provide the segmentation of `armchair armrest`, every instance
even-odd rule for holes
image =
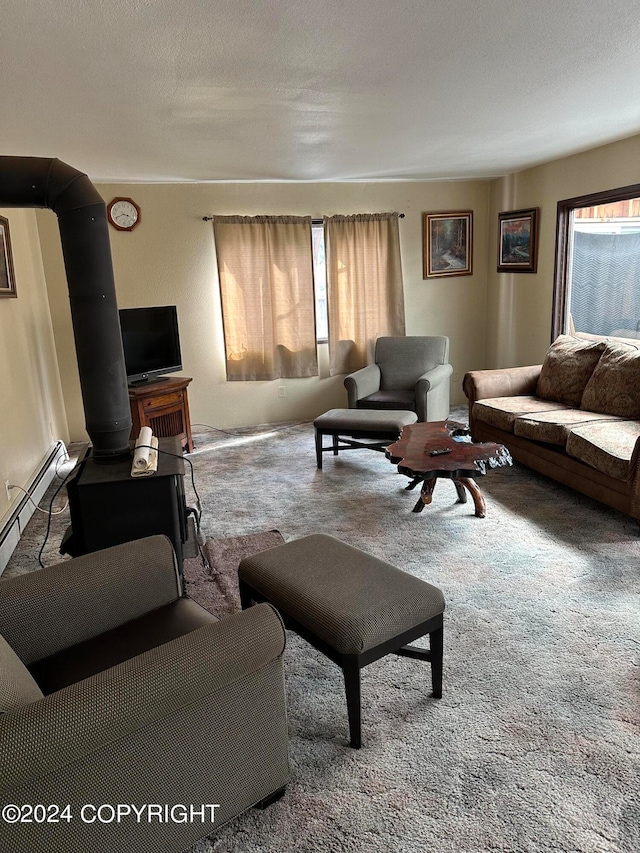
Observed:
[[[446,363],[437,365],[424,373],[417,381],[415,388],[416,411],[419,421],[439,420],[447,419],[449,412],[450,378],[453,372],[453,368],[451,364]]]
[[[416,394],[420,394],[425,393],[443,383],[453,374],[453,368],[451,364],[441,364],[432,368],[419,377],[416,384]]]
[[[0,582],[0,632],[25,664],[29,664],[125,623],[180,597],[181,591],[177,564],[171,541],[165,536],[153,536],[87,554],[49,567]]]
[[[0,823],[0,849],[94,849],[86,833],[96,832],[80,822],[80,809],[84,803],[220,803],[215,819],[216,825],[242,811],[288,782],[287,734],[282,663],[285,635],[281,619],[270,605],[258,605],[216,623],[212,623],[117,666],[0,717],[0,802],[70,804],[74,822],[11,827]],[[99,847],[113,853],[147,848],[149,827],[131,820],[114,827],[111,838],[108,823],[98,826]],[[171,849],[182,849],[213,829],[210,823],[184,829],[199,834],[171,843]],[[9,832],[19,832],[20,846],[10,842]],[[32,845],[33,840],[49,843]]]
[[[379,390],[380,386],[381,373],[380,368],[376,363],[365,367],[351,374],[344,379],[344,385],[347,391],[349,408],[357,408],[357,401]]]

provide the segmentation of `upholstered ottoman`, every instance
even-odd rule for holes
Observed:
[[[360,669],[390,653],[431,661],[432,696],[439,699],[442,694],[443,627],[444,597],[439,589],[383,561],[325,534],[314,534],[253,555],[242,560],[239,567],[240,593],[243,608],[249,607],[253,602],[266,601],[274,605],[280,613],[286,626],[293,630],[342,668],[345,683],[351,747],[361,747],[361,702]],[[430,649],[417,648],[407,644],[427,634],[430,639]]]
[[[340,450],[364,448],[384,451],[385,447],[397,440],[404,426],[417,422],[417,414],[411,411],[397,410],[331,409],[314,420],[317,467],[322,470],[322,452],[331,452],[337,456]],[[323,435],[333,436],[332,446],[323,447]],[[372,441],[365,443],[366,438]]]

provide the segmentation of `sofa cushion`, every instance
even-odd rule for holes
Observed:
[[[609,342],[584,390],[579,408],[628,418],[640,418],[640,347],[619,343]]]
[[[560,335],[548,349],[537,383],[536,396],[579,408],[585,388],[605,349],[606,341],[584,341],[569,335]]]
[[[43,697],[43,694],[25,666],[5,639],[0,634],[0,713],[15,710]]]
[[[472,411],[472,417],[489,425],[508,432],[514,432],[514,424],[519,415],[555,410],[563,410],[569,407],[557,403],[526,395],[519,395],[510,397],[485,398],[474,403]]]
[[[567,439],[566,450],[569,455],[597,470],[616,479],[624,481],[628,479],[631,459],[637,439],[640,435],[640,421],[621,420],[614,423],[596,422],[579,426],[572,429]]]
[[[604,414],[584,411],[579,409],[566,409],[519,416],[516,420],[514,426],[514,433],[519,436],[536,441],[558,445],[565,447],[569,434],[573,427],[596,421],[617,422],[623,420]]]

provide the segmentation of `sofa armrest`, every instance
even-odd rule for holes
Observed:
[[[628,480],[631,490],[631,515],[640,522],[640,435],[636,441],[631,457],[629,468]]]
[[[479,400],[497,397],[508,397],[524,395],[534,395],[542,365],[488,370],[472,371],[465,374],[463,381],[463,390],[469,401],[469,422],[472,434],[474,430],[473,409],[474,403]]]
[[[376,363],[365,367],[351,374],[344,379],[344,385],[347,391],[349,408],[357,408],[357,401],[379,390],[381,375],[380,368]]]
[[[279,615],[268,605],[259,605],[211,624],[17,710],[0,716],[0,802],[70,804],[74,822],[17,826],[21,845],[9,843],[13,828],[0,823],[0,850],[52,849],[94,849],[79,818],[82,804],[220,803],[214,822],[220,824],[288,782],[287,734],[282,657],[286,638]],[[125,820],[110,833],[109,824],[98,825],[96,847],[113,852],[147,849],[149,826]],[[213,829],[211,824],[183,828],[192,834],[166,844],[167,849],[182,849]]]
[[[466,373],[463,382],[463,389],[471,404],[481,399],[535,394],[536,388],[542,365],[536,365],[501,369],[473,371]]]
[[[0,581],[0,632],[25,664],[29,664],[116,627],[175,600],[182,594],[176,558],[170,540],[164,536],[153,536],[87,554],[43,569]]]

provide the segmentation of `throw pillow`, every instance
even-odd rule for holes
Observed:
[[[25,666],[4,638],[0,634],[0,714],[9,711],[15,710],[36,700],[43,698],[43,694]]]
[[[605,349],[606,341],[586,341],[567,335],[561,335],[550,346],[545,358],[537,384],[536,396],[578,408],[581,402],[585,388]]]
[[[622,343],[608,343],[604,352],[584,390],[579,408],[590,411],[604,413],[620,417],[636,419],[640,418],[640,348]]]

